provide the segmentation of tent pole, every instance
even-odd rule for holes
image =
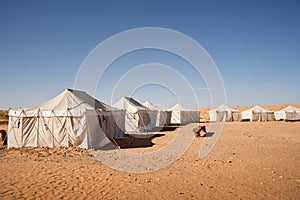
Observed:
[[[37,129],[36,142],[36,147],[38,147],[38,141],[39,133],[39,129],[40,117],[39,119],[40,115],[40,109],[38,109],[37,116]]]
[[[117,146],[118,150],[122,149],[120,147],[115,140],[113,136],[112,139],[115,145]]]

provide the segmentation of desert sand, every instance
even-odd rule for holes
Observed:
[[[0,174],[0,199],[143,199],[300,199],[300,122],[282,122],[229,122],[225,124],[222,134],[216,146],[208,156],[202,159],[198,158],[199,149],[205,139],[201,137],[194,139],[192,144],[186,152],[175,162],[160,170],[146,173],[127,173],[113,169],[103,164],[90,155],[90,151],[77,148],[44,148],[0,149],[0,156],[1,167]],[[166,131],[158,137],[135,140],[130,138],[123,142],[124,151],[144,152],[157,150],[168,144],[180,128],[173,131]],[[184,127],[191,130],[198,124],[191,124]],[[208,122],[200,124],[209,126]],[[0,128],[8,128],[2,124]],[[136,146],[131,146],[133,141]]]
[[[207,157],[200,159],[198,153],[205,138],[195,138],[187,151],[175,162],[160,170],[146,173],[129,173],[116,170],[107,166],[92,156],[90,151],[74,147],[70,148],[32,148],[10,149],[1,148],[0,153],[1,168],[0,173],[0,199],[7,199],[107,199],[230,199],[300,199],[300,134],[300,122],[275,122],[226,122],[221,136],[216,146]],[[158,136],[147,138],[136,138],[132,137],[119,141],[123,151],[133,152],[141,154],[156,151],[168,145],[182,127],[172,130],[164,131]],[[201,121],[207,121],[208,109],[202,109]],[[266,109],[281,110],[285,105],[279,106],[265,106]],[[192,129],[198,124],[190,124],[183,127],[192,134]],[[0,129],[7,130],[7,122],[1,122]],[[238,107],[234,108],[246,111],[249,107]],[[210,123],[200,123],[208,127]]]

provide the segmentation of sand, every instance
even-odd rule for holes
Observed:
[[[198,155],[199,149],[205,138],[195,138],[187,151],[175,162],[160,170],[146,173],[127,173],[112,169],[101,163],[91,156],[89,151],[77,148],[40,148],[0,149],[0,160],[1,164],[0,177],[0,199],[130,199],[300,199],[300,122],[227,122],[224,127],[222,134],[217,144],[213,150],[207,157],[200,159]],[[136,145],[131,146],[134,139],[130,138],[125,141],[128,145],[123,151],[142,153],[154,151],[167,145],[181,128],[175,130],[163,132],[160,136],[149,139],[138,139]],[[193,124],[184,128],[193,128]]]

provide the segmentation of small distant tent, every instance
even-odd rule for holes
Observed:
[[[82,91],[67,89],[56,97],[44,103],[32,108],[12,110],[9,111],[8,142],[8,148],[15,147],[22,147],[26,146],[35,147],[61,147],[78,146],[87,149],[102,149],[110,143],[109,139],[123,137],[124,131],[125,111],[119,110],[111,107],[95,99],[86,93]]]
[[[277,120],[282,120],[293,121],[300,120],[300,109],[292,106],[287,106],[287,107],[281,110],[277,111],[274,112],[275,118]]]
[[[156,126],[157,127],[161,127],[167,125],[171,123],[171,116],[172,112],[171,111],[163,110],[157,106],[153,105],[150,101],[147,101],[143,103],[144,106],[151,110],[156,111],[157,111]]]
[[[242,111],[242,121],[273,121],[274,119],[274,111],[267,110],[257,105],[252,108],[248,110]]]
[[[169,109],[167,110],[172,112],[171,117],[171,124],[183,124],[194,123],[198,123],[200,120],[200,111],[199,111],[188,109],[177,103],[177,104],[172,107]]]
[[[233,109],[223,104],[218,107],[214,109],[209,111],[210,121],[227,121],[225,122],[232,121],[239,121],[240,115],[240,111],[238,110]]]
[[[135,131],[142,132],[150,130],[151,130],[156,126],[157,111],[154,111],[147,108],[134,99],[129,97],[122,97],[121,99],[114,104],[113,103],[113,107],[126,110],[125,123],[125,130],[128,132]]]

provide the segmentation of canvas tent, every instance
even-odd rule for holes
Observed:
[[[171,119],[171,124],[183,124],[194,123],[198,123],[200,120],[200,111],[199,111],[188,109],[177,103],[177,104],[172,107],[169,109],[167,110],[172,112]]]
[[[269,110],[267,110],[257,105],[252,108],[248,110],[242,111],[242,120],[245,121],[273,121],[274,119],[274,112]]]
[[[110,143],[109,138],[118,138],[123,137],[123,133],[125,116],[125,111],[115,109],[95,99],[82,91],[67,89],[56,97],[42,104],[32,108],[12,110],[9,111],[8,144],[8,148],[15,147],[21,147],[26,146],[37,147],[78,146],[82,148],[91,149],[89,148],[99,149],[103,148]]]
[[[158,127],[162,127],[171,123],[171,116],[172,112],[171,111],[163,110],[157,106],[153,105],[150,101],[147,101],[143,103],[144,106],[151,110],[156,111],[157,111],[156,125],[154,126]]]
[[[126,110],[125,123],[125,130],[128,132],[132,131],[136,131],[141,132],[151,130],[155,127],[156,123],[157,111],[150,110],[144,106],[134,99],[129,97],[122,97],[121,99],[114,104],[113,103],[113,107]]]
[[[238,110],[233,109],[223,104],[218,107],[214,109],[209,111],[210,122],[211,121],[239,121],[240,113],[240,111]]]
[[[277,120],[288,120],[293,121],[300,120],[300,109],[292,106],[287,106],[287,107],[281,110],[274,112],[275,118]]]

